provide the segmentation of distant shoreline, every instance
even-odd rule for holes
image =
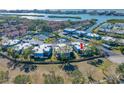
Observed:
[[[39,10],[33,9],[35,10],[0,10],[0,13],[37,13],[52,14],[83,14],[98,15],[103,15],[110,16],[108,15],[115,16],[124,16],[124,11],[122,8],[121,10],[123,10],[123,11],[120,11],[116,9],[112,10],[106,9],[107,10],[101,9],[102,10],[96,9],[91,9],[93,10],[89,9],[84,9],[74,10],[76,9],[70,10],[67,9],[61,10],[62,9],[58,10],[60,9],[56,10]]]

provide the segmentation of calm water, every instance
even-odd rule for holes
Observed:
[[[69,20],[76,21],[90,19],[98,19],[98,23],[102,22],[108,19],[124,19],[124,16],[110,16],[100,15],[96,15],[82,14],[74,14],[76,15],[72,14],[50,14],[36,13],[0,13],[3,14],[7,14],[20,15],[31,15],[29,16],[23,16],[21,17],[32,19],[40,19],[49,20],[60,21],[64,21]],[[48,18],[49,15],[60,16],[79,16],[83,19],[68,18]],[[43,15],[46,17],[44,17],[30,16],[33,15]]]
[[[22,18],[35,19],[40,19],[52,21],[67,21],[65,20],[77,21],[89,19],[97,19],[98,20],[96,24],[96,25],[93,26],[87,30],[89,32],[95,27],[99,24],[109,19],[124,19],[124,16],[110,16],[100,15],[96,15],[82,14],[74,14],[76,15],[72,14],[50,14],[36,13],[2,13],[0,14],[5,14],[20,15],[31,15],[29,16],[21,16]],[[60,16],[80,16],[81,18],[82,19],[68,18],[48,18],[49,15]],[[32,15],[44,15],[44,17],[30,16]],[[119,11],[124,12],[124,10],[118,10],[119,12],[121,12]]]

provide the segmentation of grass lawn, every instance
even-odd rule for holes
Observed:
[[[104,70],[105,69],[112,65],[112,64],[109,60],[105,59],[104,60],[104,61],[102,65],[98,66],[98,69]]]
[[[121,54],[121,52],[118,48],[118,50],[116,49],[111,50],[115,53],[120,54]]]

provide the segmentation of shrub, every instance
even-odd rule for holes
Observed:
[[[44,76],[44,83],[47,84],[63,84],[64,83],[64,79],[62,77],[58,76],[55,75],[55,72],[52,71],[50,74],[46,74],[42,75]]]
[[[121,47],[120,50],[123,55],[124,53],[124,47]]]
[[[0,83],[4,83],[4,82],[8,81],[9,77],[8,74],[9,76],[9,72],[8,71],[4,72],[5,71],[0,71]]]
[[[31,83],[31,79],[29,75],[20,75],[16,76],[13,82],[16,84],[30,84]]]

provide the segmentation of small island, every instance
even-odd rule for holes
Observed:
[[[52,16],[48,16],[48,18],[70,18],[77,19],[81,19],[81,17],[77,16],[54,16],[50,15]]]

